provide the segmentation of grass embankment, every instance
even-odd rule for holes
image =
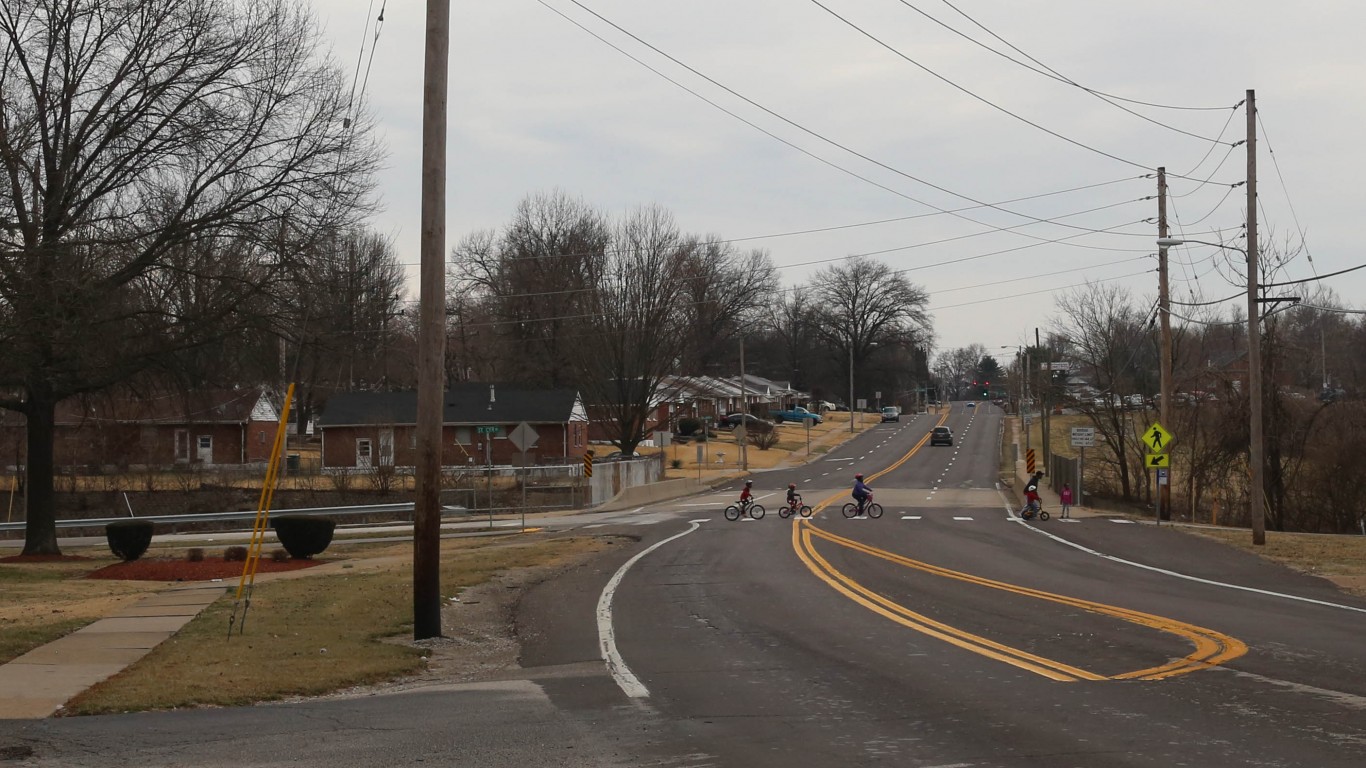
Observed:
[[[1225,544],[1269,559],[1301,572],[1329,579],[1350,593],[1366,596],[1366,537],[1354,536],[1292,533],[1267,531],[1266,545],[1254,546],[1248,529],[1218,529],[1202,527],[1182,529],[1189,532],[1217,540]]]
[[[397,678],[421,670],[427,651],[406,642],[412,632],[411,545],[372,548],[349,570],[332,566],[332,573],[301,571],[288,578],[256,584],[243,634],[226,637],[235,602],[231,592],[134,665],[68,703],[66,713],[90,714],[209,705],[230,706],[297,696],[317,695],[343,688]],[[569,563],[613,545],[603,538],[499,538],[493,539],[459,539],[442,542],[441,580],[443,599],[457,595],[462,589],[484,583],[501,571]],[[237,607],[237,621],[243,620],[242,607]]]

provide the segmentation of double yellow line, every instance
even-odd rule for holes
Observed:
[[[1246,654],[1247,646],[1237,639],[1212,630],[1172,619],[1091,601],[1033,589],[952,570],[909,558],[817,528],[812,521],[798,519],[792,529],[792,545],[799,559],[819,578],[858,604],[896,623],[959,647],[1057,681],[1104,680],[1160,680],[1215,666]],[[1098,674],[997,642],[938,621],[905,607],[861,584],[837,569],[816,550],[814,542],[816,538],[898,565],[941,577],[1081,609],[1180,636],[1193,644],[1194,650],[1190,654],[1161,665],[1110,676]],[[928,434],[894,464],[870,477],[876,478],[902,465],[924,445]],[[819,512],[838,498],[838,494],[822,501],[814,508]],[[948,413],[938,421],[942,426]]]

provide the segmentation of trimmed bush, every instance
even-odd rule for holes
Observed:
[[[691,436],[698,432],[703,426],[701,420],[693,417],[686,417],[678,419],[677,428],[678,434],[685,436]]]
[[[190,562],[202,562],[205,557],[205,550],[202,548],[191,548],[187,550],[186,556],[186,560]]]
[[[271,560],[278,563],[287,561],[289,559],[289,555],[286,550],[277,548],[271,551]]]
[[[271,519],[271,525],[284,548],[294,559],[308,559],[315,555],[323,552],[330,545],[335,527],[335,521],[324,518],[300,516],[280,516]]]
[[[248,559],[249,552],[248,548],[243,546],[230,546],[223,549],[222,557],[225,562],[244,562]]]
[[[115,556],[130,562],[139,559],[146,551],[151,543],[153,532],[153,525],[150,521],[128,520],[106,524],[106,536],[109,547]]]

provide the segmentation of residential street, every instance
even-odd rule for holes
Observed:
[[[640,541],[531,589],[517,608],[522,667],[488,683],[257,707],[5,723],[1,743],[34,749],[19,765],[573,765],[766,766],[823,765],[1090,766],[1358,766],[1366,759],[1365,601],[1345,596],[1330,585],[1168,528],[1091,517],[1027,525],[1010,516],[995,473],[1002,416],[997,409],[954,406],[950,413],[924,415],[877,427],[811,465],[757,475],[756,494],[769,510],[764,519],[727,522],[719,515],[733,488],[636,512],[565,517],[557,527],[638,535]],[[866,473],[887,513],[880,519],[845,519],[839,512],[854,472]],[[778,519],[781,489],[796,481],[808,503],[832,502],[807,523]],[[956,433],[952,447],[921,445],[941,421]]]

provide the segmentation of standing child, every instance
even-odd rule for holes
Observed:
[[[1069,483],[1064,483],[1063,487],[1060,492],[1061,518],[1065,519],[1070,517],[1070,508],[1073,503],[1073,493]]]

